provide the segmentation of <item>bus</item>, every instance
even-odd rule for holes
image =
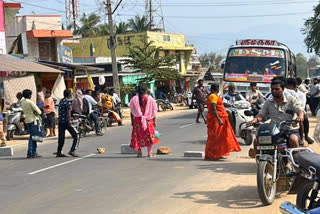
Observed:
[[[251,82],[256,82],[261,92],[265,94],[270,93],[270,85],[271,81],[275,76],[296,77],[296,61],[295,56],[287,46],[275,40],[262,40],[249,39],[245,40],[240,40],[230,47],[224,64],[222,66],[224,69],[224,79],[225,83],[232,82],[236,83],[238,92],[246,95],[249,90],[249,86]]]

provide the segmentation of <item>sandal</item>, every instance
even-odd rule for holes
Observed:
[[[152,154],[149,154],[148,157],[150,158],[154,158],[156,156]]]

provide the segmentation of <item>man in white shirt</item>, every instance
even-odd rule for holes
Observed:
[[[92,90],[89,90],[89,89],[85,91],[84,100],[85,98],[87,102],[89,107],[89,115],[90,117],[94,122],[95,123],[96,135],[102,136],[103,135],[100,130],[100,125],[99,120],[97,116],[94,112],[93,110],[93,106],[98,105],[98,103],[92,96]]]
[[[294,91],[296,94],[298,99],[302,105],[305,110],[306,108],[306,94],[299,90],[298,91],[297,84],[297,80],[293,78],[288,78],[287,81],[286,87],[288,91]],[[303,131],[305,138],[306,141],[310,144],[314,143],[313,139],[312,139],[308,136],[309,132],[309,122],[306,112],[305,115],[303,123]],[[301,134],[301,139],[303,136],[301,132]]]
[[[247,100],[251,103],[249,104],[255,104],[261,99],[265,99],[264,95],[257,89],[257,83],[253,82],[251,83],[250,84],[251,91],[249,91],[249,100]]]

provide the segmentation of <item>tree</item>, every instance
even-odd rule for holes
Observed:
[[[320,4],[318,4],[314,9],[314,16],[306,20],[304,24],[305,27],[302,30],[302,32],[306,35],[305,42],[305,43],[308,48],[308,52],[312,52],[314,50],[317,55],[319,55],[320,53],[320,36],[319,38],[320,32],[320,18],[319,20],[320,14]]]
[[[298,53],[296,56],[296,60],[297,74],[298,77],[305,78],[307,77],[307,67],[308,61],[306,57],[302,53]]]
[[[215,71],[213,72],[223,73],[223,70],[221,68],[221,62],[226,58],[222,55],[217,54],[217,53],[212,52],[210,53],[206,53],[200,56],[199,59],[202,67],[208,67],[209,69]]]
[[[162,56],[158,56],[158,53],[162,50],[161,47],[156,47],[152,46],[153,42],[147,42],[147,39],[144,39],[143,44],[139,46],[130,47],[129,52],[128,59],[124,60],[128,67],[134,69],[139,69],[148,76],[140,81],[145,82],[145,83],[154,80],[161,81],[176,80],[180,78],[180,74],[178,72],[175,67],[176,65],[176,56],[172,55]]]
[[[81,24],[80,26],[76,26],[76,30],[75,28],[73,32],[75,35],[80,35],[83,37],[94,37],[98,35],[99,35],[99,29],[97,26],[101,19],[101,17],[95,14],[92,14],[87,17],[88,16],[84,13],[80,20]],[[70,28],[73,27],[73,25],[69,25],[68,28],[68,29],[72,29]]]
[[[101,24],[99,25],[98,26],[98,36],[105,36],[109,35],[109,25],[107,24]]]
[[[144,32],[148,30],[148,24],[147,20],[145,16],[140,17],[139,15],[136,15],[135,18],[132,18],[128,20],[128,24],[130,31],[137,33],[140,32]]]
[[[118,34],[127,33],[128,31],[128,24],[124,22],[120,22],[116,27],[116,34]]]
[[[314,55],[315,56],[310,57],[308,61],[308,67],[310,71],[310,76],[314,76],[314,75],[318,76],[319,75],[319,71],[317,70],[320,70],[316,67],[320,65],[320,61],[318,56]]]

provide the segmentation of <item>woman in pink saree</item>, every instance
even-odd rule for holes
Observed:
[[[142,147],[147,147],[148,153],[148,157],[155,157],[152,153],[152,145],[156,143],[155,124],[156,114],[158,110],[157,105],[154,99],[150,96],[146,94],[146,88],[143,86],[137,86],[137,95],[132,98],[129,105],[131,112],[131,123],[133,128],[132,130],[132,134],[130,147],[138,151],[138,158],[142,157]]]

